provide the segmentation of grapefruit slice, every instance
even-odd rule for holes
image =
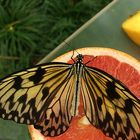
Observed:
[[[88,62],[87,65],[96,67],[105,71],[111,75],[115,77],[121,81],[139,98],[140,98],[140,64],[138,60],[127,54],[114,49],[106,48],[99,48],[91,47],[89,48],[84,48],[76,50],[73,57],[77,56],[77,52],[82,54],[83,56],[84,54],[84,63]],[[32,126],[29,126],[29,131],[31,135],[32,140],[77,140],[75,139],[82,140],[111,140],[113,139],[106,136],[98,129],[92,126],[84,115],[82,102],[79,107],[79,111],[80,111],[79,115],[73,118],[69,128],[67,131],[59,136],[55,137],[45,137],[37,130]],[[74,53],[71,51],[55,59],[54,61],[61,62],[67,62],[71,63],[71,57]]]

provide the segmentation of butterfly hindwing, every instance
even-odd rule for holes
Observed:
[[[124,140],[131,139],[136,140],[140,139],[140,118],[139,120],[140,112],[140,101],[132,94],[128,88],[127,88],[120,82],[105,72],[96,68],[84,67],[82,74],[83,75],[81,79],[81,88],[83,97],[85,114],[92,125],[102,130],[104,134],[105,134],[110,137],[111,137],[115,140],[121,139]]]
[[[44,117],[42,118],[42,122],[35,125],[35,128],[42,128],[40,129],[43,135],[48,136],[56,136],[61,134],[65,132],[68,128],[72,118],[71,113],[71,108],[74,90],[74,83],[73,85],[75,79],[74,75],[71,75],[70,73],[70,77],[65,77],[63,84],[60,84],[59,89],[55,89],[57,90],[53,92],[57,92],[56,96],[53,99],[47,109],[44,113]]]

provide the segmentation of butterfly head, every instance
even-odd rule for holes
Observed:
[[[83,58],[83,55],[82,54],[78,54],[77,57],[77,62],[82,62]]]

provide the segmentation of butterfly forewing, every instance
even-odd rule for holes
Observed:
[[[41,120],[43,113],[41,112],[45,111],[52,102],[53,98],[56,96],[57,92],[56,87],[60,89],[62,85],[63,87],[64,80],[68,78],[69,79],[70,72],[70,68],[68,64],[58,63],[52,63],[50,64],[37,66],[33,68],[27,69],[24,71],[18,72],[11,75],[5,78],[0,81],[0,116],[4,119],[10,119],[15,121],[19,123],[33,124]]]
[[[81,88],[83,97],[85,114],[90,122],[92,124],[96,127],[102,130],[107,136],[111,137],[115,140],[121,139],[122,140],[132,140],[130,139],[136,140],[140,139],[140,118],[139,120],[140,112],[140,101],[120,82],[105,72],[95,68],[85,67],[84,68],[82,73]]]

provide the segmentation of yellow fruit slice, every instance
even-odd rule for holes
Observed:
[[[122,27],[123,29],[132,40],[138,45],[140,45],[140,11],[137,12],[133,15],[129,17],[126,21],[123,22]]]

